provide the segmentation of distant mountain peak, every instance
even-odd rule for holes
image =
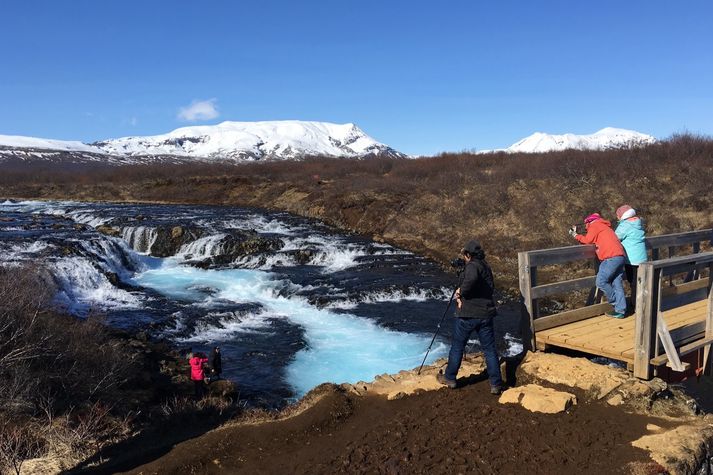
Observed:
[[[309,156],[324,156],[344,158],[361,158],[374,156],[401,157],[405,155],[370,137],[353,123],[339,124],[309,121],[285,120],[254,122],[224,121],[214,125],[208,125],[181,127],[165,134],[150,136],[131,136],[94,142],[90,144],[14,136],[0,136],[0,147],[104,154],[112,156],[111,162],[121,162],[123,157],[127,163],[151,162],[153,157],[161,157],[161,161],[166,162],[168,157],[173,156],[182,162],[192,159],[206,161],[284,160],[303,158]],[[34,156],[41,157],[43,153],[38,151]],[[3,157],[9,153],[1,150]]]
[[[587,150],[599,150],[646,145],[657,141],[653,136],[630,130],[611,127],[606,127],[590,135],[578,135],[569,133],[558,135],[536,132],[503,150],[512,153],[531,153],[557,151],[570,149]]]

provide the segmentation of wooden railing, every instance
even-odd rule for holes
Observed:
[[[524,308],[530,321],[532,349],[537,349],[536,332],[600,315],[610,308],[608,303],[597,303],[597,292],[595,288],[595,275],[544,284],[538,284],[538,266],[559,265],[578,261],[593,260],[595,273],[598,266],[594,245],[577,245],[551,249],[527,251],[518,253],[520,288],[523,300]],[[710,243],[713,238],[713,229],[655,236],[646,238],[646,245],[652,260],[658,260],[665,248],[668,252],[668,257],[672,256],[677,248],[684,246],[691,246],[691,250],[685,253],[696,254],[700,252],[702,243]],[[540,316],[539,299],[580,289],[590,289],[590,296],[583,307],[549,316]],[[687,280],[697,279],[698,275],[694,266],[690,271]]]
[[[681,361],[682,356],[704,348],[702,368],[707,368],[710,346],[713,341],[713,289],[711,285],[713,274],[713,251],[685,256],[681,256],[644,263],[639,266],[637,277],[636,311],[634,357],[634,375],[645,380],[652,377],[654,367],[667,364],[675,371],[685,371],[688,366]],[[701,270],[708,268],[708,278],[690,282],[676,287],[676,291],[668,294],[679,296],[685,293],[706,289],[707,307],[704,321],[672,331],[669,330],[662,312],[662,304],[665,294],[664,279],[684,274],[701,276]],[[669,311],[679,305],[673,305],[666,309]]]

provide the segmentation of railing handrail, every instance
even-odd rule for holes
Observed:
[[[647,261],[638,265],[641,266],[650,266],[656,269],[661,269],[670,268],[675,266],[695,264],[705,264],[713,262],[713,251],[708,252],[679,256],[651,261]]]
[[[647,249],[653,249],[667,247],[681,246],[698,242],[702,242],[708,240],[713,242],[713,229],[705,229],[701,230],[691,231],[686,232],[652,236],[645,238]]]
[[[531,266],[537,266],[557,264],[572,262],[580,260],[595,259],[596,255],[596,249],[594,245],[575,245],[555,248],[526,251],[521,251],[529,256],[529,261]],[[647,249],[655,249],[680,246],[702,242],[708,240],[713,242],[713,229],[700,230],[662,235],[650,236],[645,238],[645,242]]]

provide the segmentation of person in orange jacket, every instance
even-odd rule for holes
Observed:
[[[626,314],[626,300],[623,283],[623,279],[625,260],[625,251],[619,239],[611,227],[611,223],[601,217],[597,212],[588,216],[584,221],[587,231],[585,235],[578,234],[574,225],[570,230],[570,234],[581,244],[594,244],[596,248],[596,254],[601,263],[596,277],[596,286],[603,291],[608,301],[614,308],[614,312],[607,312],[607,316],[618,318],[624,318]]]

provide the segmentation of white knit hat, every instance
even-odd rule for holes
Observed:
[[[636,212],[635,209],[632,208],[624,212],[621,217],[621,220],[623,220],[636,216]]]

